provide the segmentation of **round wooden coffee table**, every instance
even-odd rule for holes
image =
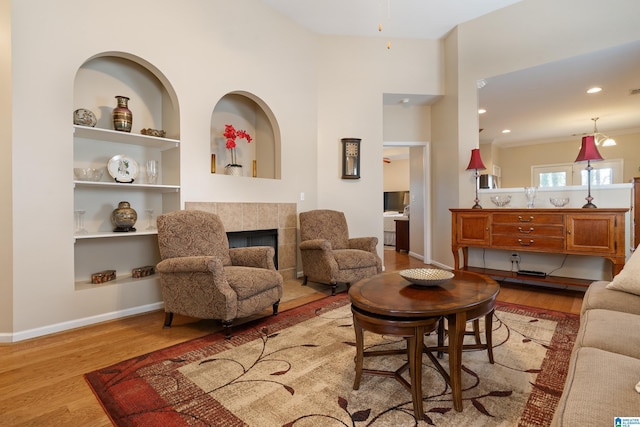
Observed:
[[[410,362],[411,392],[416,418],[423,419],[421,380],[422,370],[421,358],[423,349],[422,342],[422,334],[430,329],[439,318],[443,317],[448,320],[449,339],[447,349],[449,356],[449,375],[440,365],[429,350],[427,354],[450,385],[455,411],[462,411],[461,373],[463,342],[467,322],[484,317],[489,331],[491,327],[491,319],[495,306],[495,301],[500,289],[498,284],[488,276],[464,271],[455,270],[453,279],[437,286],[427,287],[414,285],[404,279],[396,272],[384,273],[361,280],[350,287],[349,291],[356,333],[357,354],[356,359],[356,379],[358,383],[362,372],[363,342],[363,330],[369,330],[376,333],[402,336],[409,339],[408,356]]]

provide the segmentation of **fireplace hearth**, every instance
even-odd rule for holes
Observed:
[[[237,231],[227,232],[227,236],[229,241],[229,247],[234,248],[260,246],[268,246],[273,247],[275,251],[274,262],[276,269],[278,269],[278,229],[269,229],[267,230],[259,230]]]

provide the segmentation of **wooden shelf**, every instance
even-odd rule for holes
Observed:
[[[581,279],[557,276],[547,276],[543,277],[524,275],[519,275],[515,272],[503,270],[481,268],[475,267],[463,267],[461,270],[483,274],[493,277],[500,277],[508,279],[512,281],[533,282],[550,285],[563,285],[587,288],[594,280]]]

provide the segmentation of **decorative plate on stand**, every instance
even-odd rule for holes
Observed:
[[[139,171],[139,166],[135,160],[125,155],[115,155],[109,161],[107,167],[109,174],[114,178],[116,182],[127,183],[132,183],[138,175]]]

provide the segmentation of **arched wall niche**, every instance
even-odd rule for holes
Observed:
[[[91,110],[97,117],[97,128],[112,129],[111,114],[116,104],[115,95],[130,97],[129,106],[133,114],[133,122],[132,133],[140,133],[140,130],[148,128],[166,131],[166,138],[180,139],[180,122],[178,98],[172,86],[164,74],[157,68],[146,60],[125,52],[110,51],[97,54],[86,60],[78,69],[74,83],[74,109],[83,108]]]
[[[236,163],[243,165],[242,176],[253,177],[253,162],[256,162],[256,178],[281,179],[281,142],[279,126],[272,111],[263,100],[251,93],[242,91],[234,91],[223,96],[214,107],[211,118],[211,153],[215,155],[215,170],[219,173],[224,173],[225,165],[231,163],[230,153],[226,146],[226,140],[223,136],[226,124],[232,125],[236,130],[246,130],[252,138],[252,142],[248,144],[244,139],[236,139]]]

